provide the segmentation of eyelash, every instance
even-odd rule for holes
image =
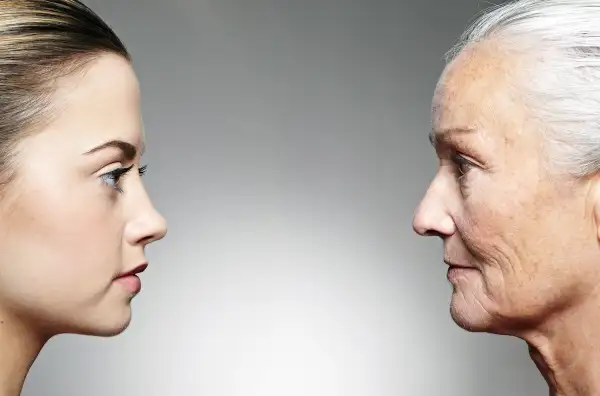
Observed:
[[[134,165],[123,168],[119,168],[101,175],[100,177],[105,184],[110,187],[116,190],[117,192],[122,193],[123,191],[118,185],[121,178],[125,175],[132,169]],[[147,169],[147,165],[143,165],[145,166],[140,167],[138,171],[139,175],[143,176]]]
[[[458,179],[460,180],[472,169],[473,165],[473,164],[462,156],[458,154],[455,153],[451,155],[451,159],[456,166],[457,171],[458,169],[459,175]],[[463,169],[463,167],[465,167],[468,169]]]

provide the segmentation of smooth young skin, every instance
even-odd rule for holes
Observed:
[[[144,252],[145,246],[164,237],[166,230],[165,219],[153,208],[138,172],[144,142],[141,119],[139,84],[131,66],[124,58],[107,54],[89,64],[84,72],[62,78],[53,101],[58,117],[42,130],[24,139],[18,147],[15,166],[15,180],[6,187],[0,205],[0,351],[0,395],[18,394],[30,365],[45,342],[53,335],[66,332],[106,336],[118,334],[128,326],[131,318],[130,303],[135,294],[114,278],[147,261]],[[127,150],[112,146],[89,153],[93,149],[111,141],[125,142],[136,150],[129,159]],[[133,169],[117,182],[106,176],[107,172],[132,165]]]
[[[600,283],[600,184],[595,177],[576,181],[549,175],[543,149],[542,124],[532,118],[519,85],[526,79],[528,59],[503,51],[500,43],[489,41],[468,46],[444,71],[434,95],[432,117],[433,128],[432,139],[440,166],[415,214],[413,227],[418,234],[441,236],[444,246],[444,259],[447,264],[463,267],[450,270],[448,276],[452,285],[451,314],[456,323],[465,329],[518,336],[530,343],[532,355],[556,395],[583,395],[600,394],[600,324],[597,318],[600,301],[598,290]]]

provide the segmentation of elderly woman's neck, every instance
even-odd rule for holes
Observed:
[[[582,310],[554,319],[552,324],[547,324],[542,331],[538,329],[520,337],[528,343],[530,355],[548,384],[551,396],[585,396],[600,395],[600,321],[589,320],[598,315],[597,309],[593,310]]]
[[[4,315],[0,311],[0,396],[20,396],[27,374],[44,345],[46,340],[29,331],[29,327],[18,321],[17,319]]]

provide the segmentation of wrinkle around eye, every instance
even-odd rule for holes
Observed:
[[[491,160],[486,159],[490,156],[484,154],[482,150],[477,148],[472,144],[465,141],[465,139],[460,139],[448,136],[439,141],[433,146],[438,157],[452,160],[452,157],[458,155],[462,157],[476,166],[482,169],[489,169]]]

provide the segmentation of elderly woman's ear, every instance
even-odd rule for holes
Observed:
[[[590,217],[591,225],[594,229],[594,234],[600,244],[600,174],[589,178],[586,182],[587,186],[586,206],[586,214]]]

